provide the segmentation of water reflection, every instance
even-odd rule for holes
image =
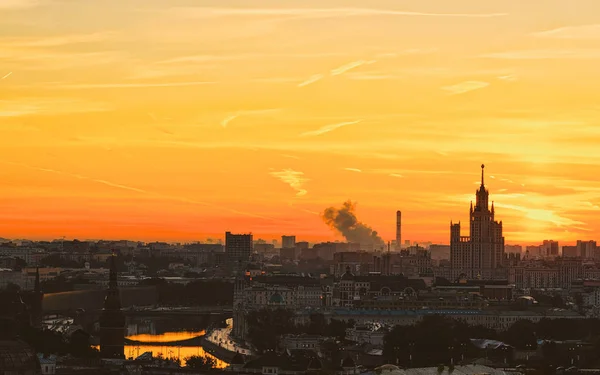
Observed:
[[[216,368],[224,368],[229,365],[225,362],[208,353],[200,346],[178,346],[174,343],[203,336],[207,333],[203,329],[202,331],[190,332],[183,331],[181,332],[166,332],[162,334],[143,334],[128,336],[127,339],[133,340],[142,343],[141,345],[125,345],[125,356],[128,358],[135,358],[146,352],[152,352],[153,356],[180,360],[181,365],[185,366],[185,359],[191,356],[198,356],[211,358],[216,361]],[[163,343],[166,345],[143,345],[143,343]]]
[[[213,358],[216,362],[215,368],[226,368],[229,364],[219,359],[206,352],[201,346],[189,347],[161,346],[142,346],[132,345],[130,346],[125,346],[125,356],[128,358],[134,358],[146,352],[152,352],[153,356],[156,357],[162,356],[164,358],[179,359],[182,366],[185,366],[185,359],[192,356],[197,356]]]
[[[186,340],[203,336],[207,333],[203,330],[198,332],[189,332],[185,331],[181,332],[168,332],[161,334],[139,334],[135,335],[127,336],[127,339],[140,342],[154,342],[152,343],[161,342],[173,342]]]

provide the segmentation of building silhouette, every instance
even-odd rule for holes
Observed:
[[[402,243],[401,228],[402,227],[401,222],[401,212],[399,209],[396,214],[396,234],[395,249],[396,251],[400,251],[402,247]]]
[[[489,206],[489,191],[485,188],[484,179],[484,165],[481,165],[481,186],[476,192],[476,202],[474,207],[471,201],[469,229],[470,227],[470,236],[461,236],[461,222],[455,224],[451,222],[451,250],[450,254],[452,279],[456,279],[461,276],[471,279],[507,279],[507,272],[502,266],[504,255],[504,238],[502,232],[502,223],[494,220],[495,213],[493,201]]]
[[[241,264],[248,263],[252,254],[253,250],[253,238],[252,234],[233,234],[229,232],[226,232],[225,244],[225,248],[226,256],[230,264]]]
[[[121,309],[121,304],[119,291],[117,285],[117,276],[116,255],[113,254],[110,261],[109,285],[106,294],[103,310],[100,317],[100,354],[102,358],[107,358],[120,359],[124,358],[125,317]]]
[[[282,244],[281,248],[288,249],[290,249],[295,248],[296,242],[296,236],[292,235],[288,236],[284,235],[283,237],[282,235]]]

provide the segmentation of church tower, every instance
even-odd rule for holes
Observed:
[[[44,294],[41,288],[40,279],[39,266],[36,270],[36,275],[34,285],[34,290],[32,294],[31,301],[31,322],[33,327],[40,328],[42,324],[43,312],[43,300]]]
[[[109,286],[106,293],[103,310],[100,317],[100,353],[102,358],[124,359],[125,317],[121,309],[121,305],[119,291],[117,285],[117,275],[116,256],[114,253],[110,259],[110,263]]]

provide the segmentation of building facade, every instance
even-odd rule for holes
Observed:
[[[456,280],[461,274],[470,279],[507,279],[507,274],[502,264],[504,257],[504,238],[502,232],[502,223],[494,220],[495,215],[494,204],[489,205],[489,193],[484,184],[484,165],[482,165],[481,185],[476,194],[476,202],[475,207],[471,202],[470,215],[470,236],[461,236],[461,227],[460,222],[456,224],[451,223],[451,257],[452,277]]]
[[[239,263],[246,263],[249,261],[253,251],[253,238],[252,234],[233,234],[229,232],[226,232],[225,250],[228,261],[232,264]]]

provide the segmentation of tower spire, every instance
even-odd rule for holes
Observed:
[[[40,286],[40,280],[39,267],[36,267],[36,273],[34,285],[34,290],[35,292],[39,292],[41,291]]]
[[[484,170],[485,166],[483,163],[481,166],[482,171],[481,174],[481,185],[483,188],[484,184]]]
[[[114,251],[113,252],[110,259],[110,263],[109,282],[109,289],[114,290],[116,290],[118,285],[117,278],[117,274],[116,255]]]

